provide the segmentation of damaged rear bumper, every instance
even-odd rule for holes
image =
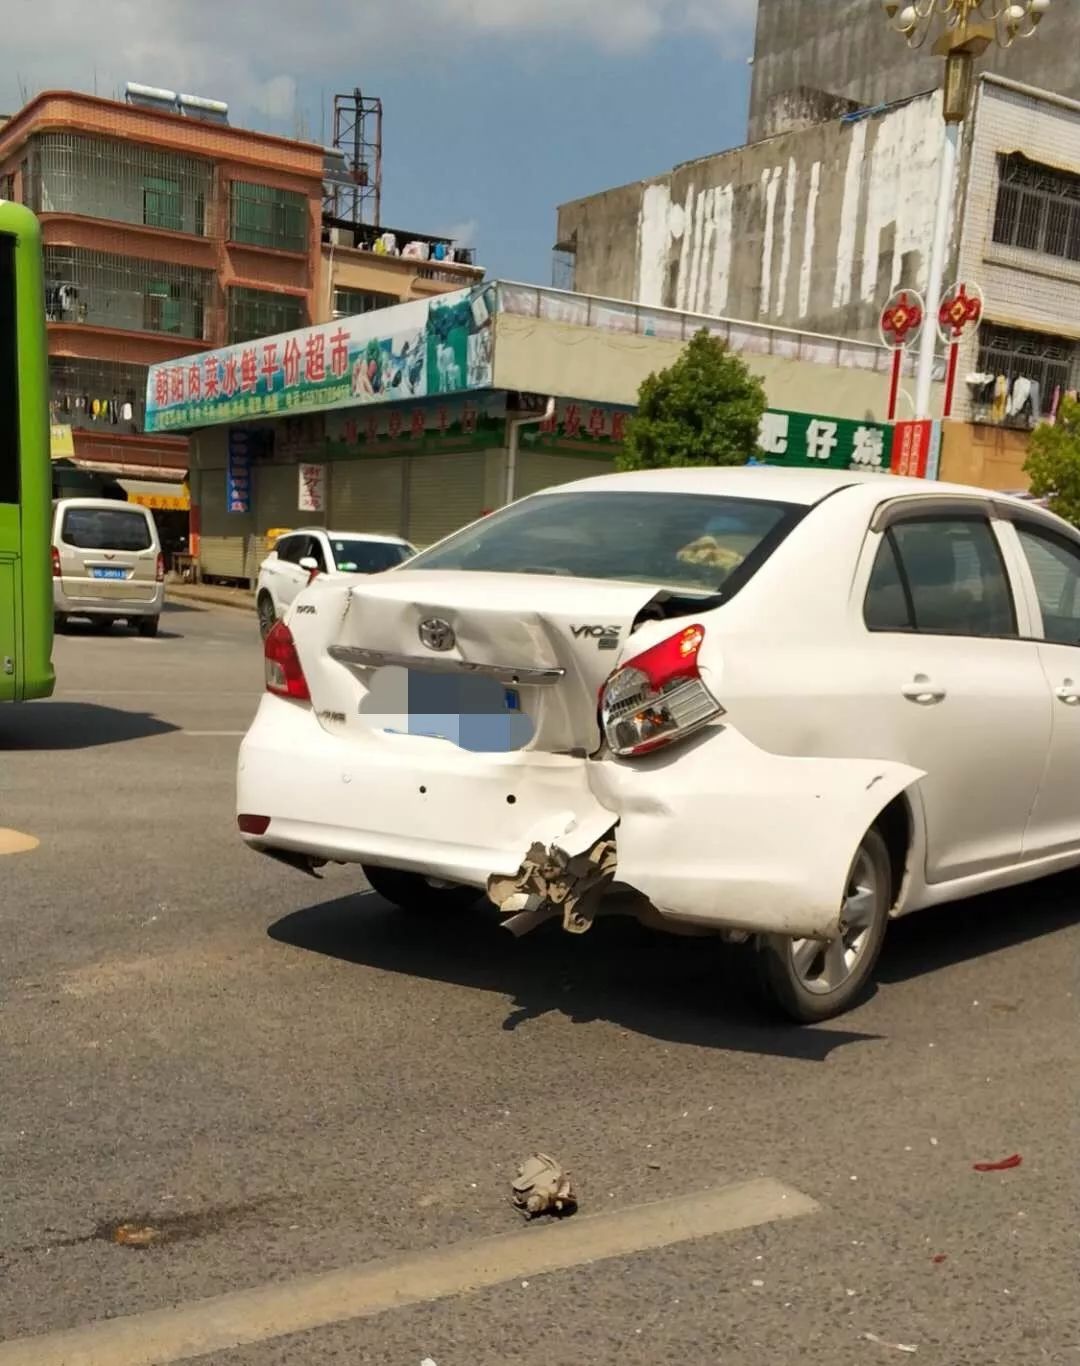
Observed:
[[[835,938],[849,871],[859,843],[882,809],[923,775],[903,765],[859,760],[796,759],[764,753],[730,728],[716,728],[674,751],[631,763],[530,753],[482,756],[429,740],[369,735],[363,744],[347,743],[325,732],[307,710],[267,696],[241,750],[237,809],[271,817],[266,835],[246,838],[258,850],[278,849],[320,860],[377,864],[486,889],[521,931],[557,913],[571,932],[584,932],[613,880],[636,891],[665,918],[702,929]]]

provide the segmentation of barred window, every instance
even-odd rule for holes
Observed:
[[[403,301],[398,295],[374,291],[363,291],[337,288],[334,292],[334,313],[336,317],[354,316],[396,305]]]
[[[303,300],[298,296],[238,287],[229,290],[229,343],[233,344],[295,330],[306,325],[307,319]]]
[[[195,340],[204,340],[206,315],[215,298],[216,282],[211,271],[159,261],[148,261],[84,248],[45,246],[46,319],[56,322],[75,322],[118,329],[169,333]]]
[[[1038,383],[1044,403],[1048,402],[1057,388],[1066,389],[1072,387],[1076,360],[1077,346],[1064,338],[984,322],[979,331],[979,371],[994,377],[1003,376],[1010,387],[1017,378],[1025,378]]]
[[[265,185],[235,180],[231,184],[230,240],[234,242],[297,252],[306,252],[308,243],[308,200],[304,195]]]
[[[999,186],[993,233],[994,242],[1080,262],[1080,176],[1041,165],[1019,154],[999,157]]]

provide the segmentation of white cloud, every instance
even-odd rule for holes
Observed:
[[[293,119],[298,87],[323,91],[342,79],[351,84],[357,62],[371,84],[378,85],[378,71],[407,61],[422,80],[422,62],[483,38],[510,43],[576,38],[610,54],[639,51],[665,33],[692,32],[707,34],[727,56],[748,44],[757,0],[394,0],[310,0],[306,9],[294,0],[263,0],[257,5],[206,0],[5,0],[4,55],[0,71],[0,109],[8,113],[20,104],[22,92],[64,87],[116,94],[127,79],[227,100],[240,113],[254,113],[280,124]]]

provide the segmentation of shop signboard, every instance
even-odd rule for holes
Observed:
[[[251,467],[252,453],[250,435],[240,428],[229,432],[226,475],[226,507],[229,514],[248,514],[251,510]]]
[[[940,464],[941,422],[929,420],[898,422],[895,427],[891,468],[893,473],[900,476],[936,479]]]
[[[305,513],[324,513],[326,505],[325,486],[326,467],[322,464],[299,463],[298,468],[298,510]]]
[[[177,430],[250,419],[397,402],[470,392],[492,386],[495,285],[478,285],[473,288],[410,303],[151,366],[148,373],[146,432]]]
[[[763,415],[759,431],[760,456],[765,464],[783,466],[890,472],[892,462],[893,434],[890,424],[779,410],[769,410]]]

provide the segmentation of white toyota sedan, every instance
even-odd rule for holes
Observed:
[[[251,847],[309,872],[328,862],[359,863],[375,891],[399,906],[460,911],[487,893],[519,934],[554,916],[573,934],[588,931],[597,915],[615,908],[679,932],[752,940],[763,986],[774,1003],[800,1022],[819,1021],[845,1011],[868,985],[890,918],[1080,865],[1080,535],[1040,507],[976,489],[875,475],[752,468],[667,470],[600,477],[533,495],[471,526],[373,581],[316,579],[265,641],[267,691],[239,755],[238,826]]]

